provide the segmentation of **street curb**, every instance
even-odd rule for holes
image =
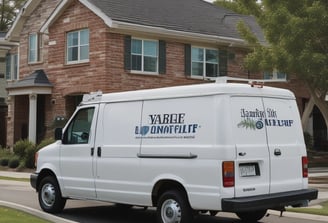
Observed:
[[[287,212],[283,212],[282,217],[284,217],[297,218],[306,220],[317,221],[328,222],[328,216],[317,215],[309,214],[298,213],[294,212],[290,212],[286,211]],[[268,213],[273,215],[280,216],[281,212],[279,211],[272,210],[268,210]]]
[[[2,201],[0,201],[0,206],[4,206],[10,208],[25,212],[34,216],[36,216],[45,220],[56,223],[77,223],[77,222],[69,220],[64,219],[60,217],[55,216],[42,211],[25,206],[10,202]]]

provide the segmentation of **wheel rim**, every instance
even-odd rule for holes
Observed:
[[[180,223],[181,219],[181,208],[179,204],[174,200],[173,199],[169,199],[164,202],[161,209],[161,216],[164,223]]]
[[[47,183],[42,187],[41,194],[41,198],[43,203],[48,207],[49,207],[53,206],[55,202],[55,198],[56,194],[55,189],[53,185],[49,183]]]

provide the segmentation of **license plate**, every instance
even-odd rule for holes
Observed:
[[[254,164],[250,164],[246,165],[240,165],[239,168],[240,176],[243,177],[255,176],[257,175],[256,170],[256,168]]]

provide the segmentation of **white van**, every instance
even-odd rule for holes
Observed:
[[[40,206],[44,211],[52,213],[63,211],[66,199],[91,199],[132,206],[157,207],[158,223],[190,223],[195,213],[208,211],[215,215],[218,211],[235,212],[240,218],[249,221],[262,219],[268,209],[284,210],[285,206],[305,206],[309,201],[317,198],[317,190],[308,188],[308,163],[299,114],[294,96],[290,91],[276,88],[232,83],[212,83],[206,84],[107,94],[96,93],[85,96],[82,102],[64,128],[56,131],[56,142],[40,150],[37,155],[37,170],[31,177],[31,185],[38,193]]]

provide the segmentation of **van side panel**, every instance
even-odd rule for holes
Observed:
[[[216,144],[216,135],[218,134],[216,126],[219,115],[216,113],[217,109],[217,100],[215,96],[205,96],[203,97],[196,97],[161,100],[154,100],[144,101],[142,117],[142,122],[140,136],[142,139],[142,144],[140,156],[141,172],[146,173],[142,175],[141,181],[150,183],[143,193],[149,193],[152,189],[153,185],[162,180],[172,180],[180,183],[186,189],[191,206],[196,209],[201,208],[216,209],[220,209],[221,167],[221,163],[220,159],[224,158],[226,153],[220,151],[222,146]]]
[[[113,103],[102,104],[98,126],[98,131],[95,150],[96,161],[95,165],[96,171],[96,179],[95,179],[97,198],[100,200],[115,202],[119,203],[144,204],[150,205],[150,198],[147,193],[147,200],[145,194],[141,193],[144,189],[146,183],[141,181],[140,176],[143,174],[140,170],[139,160],[137,158],[140,148],[141,139],[135,136],[135,126],[140,125],[142,105],[141,101],[135,102]],[[100,155],[98,151],[99,147],[102,150]]]

